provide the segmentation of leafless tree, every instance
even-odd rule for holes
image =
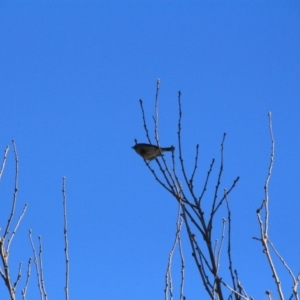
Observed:
[[[5,229],[3,233],[0,230],[0,254],[1,260],[0,271],[0,275],[7,289],[10,299],[11,300],[17,300],[17,288],[20,283],[22,275],[22,263],[19,264],[18,274],[16,280],[13,280],[11,274],[16,272],[15,270],[11,270],[10,260],[13,259],[10,254],[10,247],[25,214],[28,205],[26,203],[22,212],[17,221],[14,221],[15,215],[15,211],[17,204],[18,188],[19,166],[19,161],[16,144],[14,140],[12,140],[15,160],[15,178],[13,196],[10,213]],[[32,236],[32,230],[29,230],[29,241],[31,245],[34,259],[33,260],[36,267],[36,276],[41,300],[47,300],[48,298],[45,285],[44,273],[42,255],[42,240],[40,235],[38,238],[39,249],[38,254],[35,248]],[[69,268],[68,245],[67,216],[66,205],[66,178],[63,176],[62,192],[63,196],[64,240],[65,246],[64,253],[65,251],[66,274],[65,295],[65,299],[69,300]],[[31,274],[31,265],[32,259],[29,257],[27,266],[26,279],[20,294],[21,294],[23,300],[25,300],[27,295]],[[2,165],[0,171],[0,181],[4,171],[8,156],[9,146],[5,148]],[[12,224],[15,222],[17,223],[13,228]]]
[[[154,159],[155,163],[144,160],[147,168],[153,175],[156,181],[169,193],[173,196],[179,206],[179,211],[177,221],[177,228],[174,243],[170,252],[166,274],[165,292],[165,300],[174,299],[171,272],[172,258],[177,243],[179,247],[181,266],[180,300],[184,300],[184,275],[185,263],[182,251],[181,236],[181,229],[184,224],[192,251],[192,255],[204,288],[209,298],[218,300],[229,299],[253,299],[247,292],[233,263],[231,239],[231,214],[229,197],[239,181],[239,177],[233,178],[230,188],[222,188],[222,180],[224,173],[224,152],[226,133],[223,134],[220,150],[220,162],[218,168],[214,158],[212,159],[203,184],[201,192],[197,194],[194,184],[194,180],[198,166],[199,150],[199,145],[196,145],[194,165],[191,174],[188,174],[183,155],[182,146],[182,115],[181,92],[178,92],[178,115],[177,144],[178,150],[172,152],[172,160],[170,164],[164,155],[158,156]],[[272,259],[272,255],[278,256],[293,280],[293,285],[290,299],[299,299],[297,289],[300,278],[299,274],[295,276],[270,240],[268,234],[268,220],[269,205],[268,186],[274,161],[274,141],[272,127],[271,113],[268,113],[271,142],[270,163],[266,180],[264,186],[265,198],[257,211],[257,215],[260,228],[260,236],[253,238],[261,242],[272,273],[278,294],[275,298],[284,299],[281,287],[281,282]],[[160,147],[158,124],[158,104],[160,80],[157,80],[155,102],[154,131],[154,140],[151,141],[142,100],[140,100],[140,104],[145,134],[149,144]],[[207,192],[214,167],[218,169],[218,174],[215,180],[213,196],[210,202],[209,208],[207,208]],[[221,252],[226,248],[228,270],[224,273],[224,268],[220,271]],[[268,289],[266,293],[271,300],[271,294]],[[221,210],[225,217],[220,216]],[[222,261],[223,265],[227,262]]]

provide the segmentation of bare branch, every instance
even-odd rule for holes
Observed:
[[[213,202],[211,207],[211,211],[210,218],[208,224],[208,234],[210,239],[211,237],[211,233],[213,221],[214,216],[219,206],[221,205],[221,204],[217,206],[217,208],[215,208],[218,195],[218,191],[220,186],[222,174],[223,172],[223,165],[224,143],[226,135],[224,132],[223,137],[221,144],[221,158],[220,169],[217,181],[217,184],[215,188],[215,192]]]
[[[22,261],[19,266],[19,269],[17,278],[14,284],[14,293],[16,290],[17,285],[20,280],[22,276],[22,271],[21,273],[22,265]]]
[[[213,299],[213,295],[211,291],[212,287],[212,284],[211,284],[204,268],[204,264],[202,259],[204,259],[211,273],[212,270],[211,270],[207,261],[196,241],[196,237],[192,232],[186,217],[186,210],[183,204],[182,208],[183,212],[183,216],[187,230],[189,239],[192,249],[192,255],[194,259],[200,275],[204,286],[211,299]],[[195,254],[199,252],[199,257]]]
[[[1,180],[3,172],[4,172],[4,170],[6,162],[9,149],[9,146],[7,146],[4,151],[4,155],[2,164],[0,172],[0,180]]]
[[[157,140],[157,144],[159,147],[158,140],[159,142],[158,127],[158,99],[160,84],[160,79],[157,79],[156,85],[156,89],[155,106],[155,115],[154,119],[155,129],[154,135],[155,137],[156,142]]]
[[[196,147],[196,151],[195,162],[193,171],[191,177],[189,181],[190,188],[193,190],[193,182],[197,167],[198,162],[199,148],[199,144],[197,144]]]
[[[281,287],[281,282],[278,275],[274,264],[272,258],[268,244],[269,236],[268,238],[269,214],[269,193],[268,188],[274,162],[274,148],[275,144],[273,134],[272,125],[271,112],[268,113],[269,121],[269,126],[271,142],[271,147],[270,162],[267,176],[264,187],[265,194],[265,198],[260,208],[256,211],[259,224],[260,228],[261,237],[260,239],[262,243],[263,247],[263,252],[265,253],[271,269],[272,275],[274,279],[280,299],[283,300],[284,298],[283,293]],[[260,213],[263,207],[265,209],[265,213],[264,224],[263,222]]]
[[[41,280],[41,276],[39,267],[38,260],[36,253],[36,252],[32,238],[32,230],[29,230],[29,236],[32,248],[32,249],[34,256],[34,261],[36,268],[38,284],[38,286],[40,294],[40,299],[43,300],[44,300],[44,296],[42,286]]]
[[[26,295],[29,283],[30,274],[31,268],[31,257],[28,262],[28,267],[26,281],[25,286],[22,291],[22,299],[25,300],[26,300]]]
[[[295,299],[297,299],[298,300],[299,298],[297,290],[297,287],[299,282],[299,278],[296,279],[292,271],[287,264],[283,258],[279,253],[272,242],[271,242],[269,238],[268,237],[268,242],[271,246],[274,251],[284,266],[285,267],[292,278],[293,280],[293,292]]]
[[[198,200],[198,207],[203,197],[205,192],[206,192],[207,188],[208,181],[212,171],[215,160],[216,159],[212,159],[212,161],[210,165],[209,171],[207,172],[207,176],[205,182],[202,192]]]
[[[11,211],[3,237],[0,240],[0,254],[4,270],[0,270],[1,277],[2,277],[9,292],[11,300],[15,300],[15,288],[19,280],[19,279],[16,280],[15,285],[13,285],[10,276],[10,270],[8,261],[9,255],[9,247],[5,248],[6,238],[9,232],[10,225],[12,221],[13,218],[16,205],[17,196],[18,188],[18,158],[16,146],[14,140],[12,140],[13,146],[14,146],[15,162],[15,184],[13,198],[12,207]],[[0,176],[2,175],[5,165],[9,148],[10,147],[7,147],[4,154],[4,158],[1,170],[1,172]],[[8,242],[8,246],[10,244],[9,240]],[[19,276],[20,274],[20,268],[19,270]],[[14,232],[13,235],[14,237]]]
[[[227,196],[227,192],[225,188],[224,190],[224,195],[226,202],[227,211],[228,219],[228,242],[227,251],[229,266],[230,273],[234,290],[236,290],[236,283],[234,274],[233,269],[233,264],[231,254],[231,213],[229,205],[229,202]],[[238,298],[236,294],[234,294],[236,299],[238,300]]]
[[[236,185],[239,180],[239,177],[237,177],[233,182],[231,187],[230,187],[228,191],[226,191],[226,195],[229,195],[230,193]],[[225,195],[223,195],[223,196],[216,207],[213,213],[215,214],[224,201],[225,199]]]
[[[264,235],[267,236],[268,234],[268,227],[269,209],[268,205],[269,199],[269,192],[268,194],[269,183],[273,166],[274,162],[274,147],[275,143],[273,135],[272,124],[271,112],[268,113],[269,121],[269,126],[271,141],[271,148],[270,163],[267,176],[265,183],[264,189],[265,191],[265,211],[266,209],[265,218]]]
[[[9,240],[8,238],[7,251],[9,253],[11,243],[16,233],[21,221],[23,218],[26,212],[27,206],[29,205],[25,204],[23,211],[19,218],[17,223],[10,238]]]
[[[3,280],[5,281],[6,279],[5,275],[2,269],[0,269],[0,274]]]
[[[63,183],[62,190],[63,198],[64,218],[64,235],[65,247],[64,251],[65,253],[66,273],[65,292],[65,299],[68,300],[69,298],[69,265],[68,242],[69,244],[68,237],[67,217],[67,210],[66,199],[67,201],[66,194],[66,177],[63,177]]]
[[[151,144],[151,140],[150,138],[148,129],[146,123],[145,115],[143,106],[143,102],[141,98],[139,101],[140,102],[140,106],[142,111],[142,115],[144,127],[146,134],[146,136],[150,144]]]
[[[172,278],[172,274],[171,269],[173,256],[176,246],[178,242],[178,238],[180,237],[181,228],[182,224],[182,220],[180,215],[181,211],[181,205],[179,201],[177,220],[176,223],[176,229],[175,238],[173,244],[173,245],[169,254],[167,269],[165,279],[166,277],[165,299],[167,300],[169,299],[168,296],[169,293],[172,300],[173,298],[173,291]]]
[[[43,274],[42,253],[42,243],[41,236],[38,237],[39,243],[39,266],[41,278],[41,285],[44,296],[46,300],[47,300],[47,295],[45,287],[44,275]]]
[[[16,145],[14,140],[12,140],[13,145],[14,149],[15,159],[15,185],[13,199],[13,203],[10,216],[8,220],[8,221],[3,238],[5,239],[7,235],[9,232],[9,228],[12,221],[16,205],[18,188],[18,157],[17,152]]]
[[[189,181],[186,174],[183,157],[182,152],[181,130],[182,109],[181,106],[181,93],[179,90],[178,95],[178,103],[179,109],[178,128],[178,133],[177,131],[178,137],[179,154],[179,158],[183,176],[188,187],[195,204],[197,205],[197,198],[194,193],[192,186]]]
[[[225,236],[225,230],[226,220],[224,217],[222,220],[222,233],[220,245],[218,250],[218,254],[216,260],[217,270],[217,274],[220,266],[220,258],[223,244]]]
[[[228,288],[230,290],[236,295],[241,298],[246,300],[250,300],[249,299],[248,297],[243,295],[239,293],[234,289],[232,288],[227,284],[223,281],[222,280],[222,284]]]
[[[4,268],[4,272],[1,271],[1,275],[8,290],[11,300],[15,300],[15,294],[13,286],[11,280],[10,275],[10,271],[8,261],[9,253],[6,251],[5,246],[5,240],[4,238],[0,238],[0,254],[2,262]]]
[[[220,300],[224,299],[222,288],[222,279],[219,274],[219,269],[221,258],[221,253],[225,237],[225,219],[223,219],[222,236],[221,241],[214,252],[212,243],[212,222],[217,211],[226,199],[226,195],[230,193],[235,186],[239,178],[235,179],[230,189],[219,199],[218,194],[221,183],[221,178],[223,174],[223,158],[225,135],[224,133],[221,145],[221,163],[213,198],[210,215],[210,218],[207,223],[204,217],[204,211],[201,206],[201,202],[208,186],[208,181],[212,172],[214,159],[211,164],[200,197],[196,197],[194,190],[194,180],[198,166],[199,150],[199,145],[196,146],[196,154],[192,172],[190,177],[188,178],[183,158],[182,139],[181,133],[182,123],[181,93],[179,90],[178,95],[179,118],[178,119],[178,151],[181,173],[188,189],[188,193],[182,189],[182,184],[177,176],[174,151],[172,154],[172,167],[170,169],[164,156],[155,159],[158,165],[161,176],[151,167],[149,162],[145,161],[146,165],[160,185],[164,187],[169,193],[171,193],[178,202],[182,210],[182,217],[187,229],[188,236],[193,253],[194,259],[204,286],[210,298]],[[180,236],[178,236],[178,240],[175,240],[173,247],[170,253],[166,277],[165,300],[169,297],[173,298],[171,271],[172,257],[177,242],[181,245],[179,240]],[[158,100],[160,84],[158,79],[156,87],[154,127],[154,133],[157,146],[160,147],[158,121],[159,116],[158,111]],[[143,118],[144,127],[149,143],[151,144],[142,101],[140,100]],[[201,237],[198,244],[196,236],[192,231],[191,226],[200,233]],[[182,278],[184,278],[184,266],[182,269]],[[235,281],[232,270],[233,283]],[[183,291],[179,296],[183,298]],[[231,251],[229,246],[227,251]],[[237,299],[237,294],[234,295]],[[182,258],[183,267],[184,262]]]

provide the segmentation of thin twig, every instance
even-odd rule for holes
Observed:
[[[43,263],[42,256],[42,240],[41,236],[38,236],[39,244],[39,266],[41,278],[41,284],[44,296],[46,300],[47,300],[47,295],[45,287],[44,275],[43,272],[44,274],[43,266],[42,261]]]
[[[216,259],[217,270],[217,274],[220,266],[220,258],[223,244],[225,236],[226,219],[224,217],[222,220],[222,235],[220,245],[218,250],[217,261]]]
[[[227,251],[229,266],[230,273],[234,290],[236,290],[236,286],[235,277],[233,271],[233,264],[231,256],[231,213],[227,196],[227,191],[228,190],[224,189],[224,195],[226,202],[227,211],[228,219],[228,244]],[[238,300],[238,298],[236,294],[235,295],[234,293],[236,300]]]
[[[157,79],[156,85],[156,89],[155,104],[155,115],[154,119],[155,127],[154,133],[155,139],[157,142],[158,144],[159,139],[158,130],[158,100],[160,85],[160,79]],[[159,145],[159,144],[156,145],[160,146]]]
[[[168,299],[168,294],[170,295],[170,299],[172,299],[173,299],[173,291],[172,278],[172,274],[171,270],[172,264],[173,255],[177,244],[178,242],[178,237],[179,239],[181,229],[182,221],[180,214],[181,212],[181,203],[179,202],[177,218],[176,225],[176,229],[175,238],[171,249],[169,255],[167,268],[166,273],[165,279],[166,277],[165,299],[168,300],[169,298]]]
[[[196,147],[196,151],[195,162],[193,171],[191,177],[189,181],[190,187],[191,185],[191,189],[193,189],[193,182],[197,167],[198,162],[199,148],[199,144],[197,144]]]
[[[270,163],[268,168],[268,172],[264,187],[265,194],[265,198],[260,208],[256,211],[259,224],[260,228],[261,237],[260,239],[262,243],[264,250],[263,250],[266,255],[267,259],[269,263],[278,293],[281,300],[285,299],[284,298],[283,293],[281,287],[281,282],[278,275],[274,264],[272,258],[268,244],[268,239],[269,239],[268,235],[269,217],[269,182],[271,177],[274,160],[274,153],[275,143],[273,135],[272,124],[271,112],[268,113],[269,123],[269,127],[271,142],[271,146]],[[263,206],[265,209],[265,213],[264,224],[263,222],[260,213]]]
[[[179,208],[177,224],[177,229],[176,238],[172,249],[170,253],[169,258],[168,266],[166,276],[166,283],[165,296],[167,300],[169,292],[171,299],[173,299],[172,288],[171,266],[172,262],[172,257],[177,243],[179,243],[179,249],[181,257],[182,266],[181,275],[181,279],[180,300],[183,296],[184,272],[184,262],[182,250],[181,246],[180,233],[182,220],[179,224],[180,212],[180,208],[183,200],[181,196],[179,196],[181,193],[180,183],[179,183],[178,179],[174,173],[172,174],[163,155],[161,156],[165,168],[164,170],[160,162],[157,158],[155,159],[167,183],[168,187],[157,177],[155,172],[145,160],[145,162],[148,167],[154,175],[157,181],[161,183],[166,189],[174,195],[176,193],[179,204]],[[156,83],[155,109],[154,126],[154,134],[157,146],[160,148],[159,137],[158,116],[159,118],[158,107],[158,100],[160,84],[159,78]],[[143,112],[144,128],[147,129],[144,114],[144,110]],[[173,171],[175,167],[174,157],[174,153],[172,153],[173,165]],[[146,133],[147,136],[147,130]]]
[[[7,235],[9,232],[9,228],[12,221],[16,205],[18,189],[18,157],[17,152],[16,145],[14,140],[12,140],[13,145],[14,149],[15,159],[15,184],[13,198],[13,202],[11,211],[6,228],[4,234],[3,238],[5,239]]]
[[[5,281],[6,279],[5,275],[2,269],[0,269],[0,274],[3,280]]]
[[[223,172],[223,164],[224,158],[223,160],[224,152],[224,145],[226,134],[225,132],[223,135],[223,138],[221,144],[221,158],[220,169],[217,181],[217,184],[215,188],[215,192],[213,201],[211,209],[210,220],[209,218],[208,226],[209,236],[211,236],[211,230],[214,216],[216,212],[215,208],[218,195],[218,191],[220,186],[222,174]]]
[[[273,135],[272,124],[271,112],[268,113],[269,123],[269,128],[271,140],[271,148],[270,163],[267,176],[265,183],[264,189],[265,191],[265,209],[266,211],[265,216],[264,233],[267,237],[268,233],[268,227],[269,209],[268,205],[269,199],[269,192],[268,194],[269,183],[271,175],[274,162],[274,147],[275,143]]]
[[[239,296],[241,298],[247,300],[249,300],[249,298],[239,293],[234,289],[232,288],[227,284],[223,281],[220,282],[235,294]]]
[[[32,274],[30,274],[31,268],[31,258],[29,258],[28,264],[28,268],[27,273],[26,282],[24,287],[22,291],[22,299],[25,300],[26,300],[26,295],[29,284],[30,275]]]
[[[63,184],[62,189],[63,199],[64,219],[64,237],[65,247],[64,252],[65,252],[66,272],[65,291],[65,299],[68,300],[69,298],[69,257],[68,242],[69,244],[68,237],[67,217],[67,208],[66,199],[67,201],[66,192],[66,177],[63,177]]]
[[[264,292],[268,295],[268,299],[271,300],[272,300],[271,293],[271,291],[270,290],[266,290],[266,292]]]
[[[180,300],[185,300],[184,294],[184,290],[185,274],[185,262],[184,258],[183,251],[182,243],[180,234],[179,233],[178,240],[179,250],[181,262],[181,274],[180,291]],[[179,225],[181,231],[182,221],[182,217],[181,217]]]
[[[228,196],[230,193],[236,185],[239,180],[239,175],[233,182],[231,187],[230,187],[226,193]],[[215,214],[224,201],[225,200],[225,196],[223,194],[223,196],[217,205],[213,213]]]
[[[36,252],[32,238],[32,230],[29,230],[29,236],[32,248],[32,249],[34,256],[34,261],[36,268],[38,284],[40,295],[40,299],[43,300],[44,298],[43,289],[42,291],[41,277],[39,268],[38,259],[36,253]]]
[[[181,125],[182,116],[181,99],[181,93],[179,90],[178,95],[178,105],[179,109],[178,126],[178,133],[177,131],[178,138],[179,156],[180,163],[182,171],[183,176],[188,187],[191,195],[193,199],[195,204],[197,205],[198,202],[191,184],[190,184],[186,174],[183,157],[182,150],[181,131],[182,126]]]
[[[18,188],[18,158],[16,146],[14,140],[12,140],[13,145],[14,149],[15,159],[15,182],[13,198],[11,211],[3,237],[0,240],[0,254],[4,270],[0,270],[1,277],[2,277],[4,281],[10,295],[11,300],[15,300],[15,288],[18,282],[18,278],[17,280],[14,287],[14,284],[13,286],[10,276],[10,270],[8,261],[9,255],[9,247],[5,247],[6,240],[7,234],[8,236],[10,226],[14,215],[16,205]],[[4,169],[7,157],[7,155],[9,147],[7,147],[4,154],[4,158],[2,166],[1,173],[2,174]],[[9,241],[8,239],[8,243],[10,243]]]
[[[157,181],[166,189],[173,195],[176,197],[177,193],[178,195],[179,190],[178,186],[171,173],[163,156],[162,155],[163,162],[165,166],[166,170],[164,170],[158,158],[154,158],[157,163],[166,181],[167,185],[160,180],[153,169],[150,167],[150,163],[145,160],[144,161],[146,165],[152,173]],[[155,103],[155,107],[156,117],[154,118],[155,126],[155,135],[156,143],[160,148],[158,137],[158,102],[159,88],[160,82],[158,78],[157,83],[157,85]],[[142,100],[140,100],[140,106],[141,106],[143,122],[146,135],[147,139],[151,145],[151,140],[149,134],[148,128],[146,122],[145,113]],[[170,179],[168,178],[167,174],[169,175]]]
[[[247,299],[250,297],[247,295],[247,293],[241,282],[238,280],[237,283],[239,290],[240,292],[241,290],[241,294],[242,292]],[[252,299],[251,296],[250,299]]]
[[[291,277],[292,277],[294,285],[293,286],[293,293],[296,299],[298,300],[299,298],[297,291],[297,287],[299,282],[300,281],[296,279],[292,271],[287,264],[283,258],[279,253],[272,242],[271,242],[269,238],[268,237],[268,242],[271,246],[274,251],[284,266],[287,270]]]
[[[207,274],[206,274],[202,260],[202,257],[206,260],[205,256],[202,254],[201,250],[198,246],[195,235],[192,233],[191,229],[187,220],[186,213],[187,212],[184,205],[182,207],[183,214],[183,218],[185,222],[186,227],[188,234],[189,239],[192,249],[192,255],[194,259],[200,275],[204,286],[211,299],[213,299],[213,296],[211,290],[212,285],[209,281]],[[195,253],[200,253],[199,258]],[[207,265],[209,267],[208,262]]]
[[[7,248],[7,252],[9,252],[10,248],[10,246],[15,235],[20,224],[20,223],[24,216],[26,212],[27,206],[29,205],[25,204],[22,214],[21,214],[15,227],[10,238],[8,240]]]
[[[139,99],[140,105],[142,112],[143,123],[146,134],[146,136],[150,144],[151,144],[151,140],[150,138],[148,129],[146,123],[145,115],[143,106],[143,102],[141,98],[140,101]]]
[[[15,300],[15,292],[11,281],[10,274],[10,270],[8,262],[9,253],[5,250],[5,240],[6,239],[2,238],[0,240],[0,250],[2,263],[4,267],[4,274],[1,270],[1,276],[3,279],[7,288],[11,299],[9,300]]]
[[[14,284],[14,293],[16,290],[17,285],[20,280],[22,276],[22,261],[19,266],[19,269],[17,278]]]
[[[174,188],[169,180],[158,159],[156,157],[155,160],[159,166],[160,170],[161,170],[166,181],[169,187],[169,188],[159,179],[154,170],[150,166],[150,162],[147,162],[144,158],[144,161],[146,165],[152,173],[157,181],[166,189],[171,193],[171,194],[176,195],[176,190],[175,192]],[[143,102],[140,98],[140,105],[142,112],[143,123],[147,139],[151,145],[151,140],[150,138],[148,129],[145,116],[145,112],[143,106]],[[156,101],[158,98],[158,89],[156,95]],[[159,144],[158,139],[157,142],[158,146]],[[159,84],[157,86],[159,89]],[[158,130],[157,128],[154,130]],[[137,143],[136,139],[135,142]],[[157,127],[157,125],[154,126]]]
[[[146,160],[145,163],[154,176],[157,181],[169,192],[174,196],[176,197],[176,192],[172,186],[171,186],[169,182],[168,183],[169,187],[160,179],[158,177],[154,169],[153,168],[152,169],[150,165]]]
[[[170,189],[175,190],[176,195],[177,195],[182,192],[179,186],[179,182],[176,179],[176,175],[174,179],[174,177],[169,168],[166,160],[164,156],[162,154],[161,156],[162,160],[165,167],[165,169],[164,170],[160,162],[157,157],[155,160],[157,163]],[[155,133],[155,139],[156,143],[160,150],[159,134],[158,119],[159,115],[158,110],[158,104],[160,84],[160,79],[157,79],[156,85],[155,106],[155,117],[153,117],[154,121]]]
[[[219,242],[216,238],[214,245],[213,253],[214,253],[215,260],[217,261],[216,257],[218,256],[216,255],[218,243]]]
[[[9,149],[9,146],[7,146],[4,151],[4,155],[2,164],[0,172],[0,180],[1,180],[3,172],[4,172],[4,170],[6,162]]]
[[[205,192],[206,192],[207,188],[208,181],[212,171],[215,160],[216,159],[212,159],[212,161],[210,165],[209,171],[207,172],[207,176],[205,182],[201,195],[199,197],[198,202],[198,206],[199,206],[201,201],[203,197]]]
[[[292,271],[287,264],[283,258],[279,253],[272,242],[271,242],[269,238],[268,239],[269,246],[270,244],[272,248],[284,266],[287,270],[288,272],[291,276],[294,282],[296,281],[296,279]]]
[[[223,218],[222,223],[222,234],[220,244],[217,255],[216,253],[218,242],[218,240],[216,240],[216,243],[214,251],[215,262],[216,268],[215,279],[212,291],[212,292],[214,295],[217,290],[216,287],[216,281],[219,277],[218,272],[219,272],[220,262],[220,257],[224,240],[225,236],[225,226],[226,222],[225,218]],[[214,297],[215,299],[215,296]]]

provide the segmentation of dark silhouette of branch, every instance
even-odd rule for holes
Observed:
[[[20,280],[22,276],[22,271],[21,273],[22,269],[22,261],[19,266],[19,269],[17,278],[14,284],[14,293],[16,290],[17,285]]]
[[[11,210],[11,213],[9,218],[7,224],[4,234],[3,238],[5,239],[9,232],[9,228],[12,221],[16,205],[18,189],[18,168],[19,170],[18,163],[18,157],[17,152],[16,145],[14,140],[12,140],[13,145],[14,149],[15,159],[15,185],[13,198],[13,202]]]
[[[178,136],[178,140],[179,156],[179,160],[181,165],[182,173],[184,177],[186,183],[193,198],[195,204],[197,205],[197,198],[194,193],[194,191],[187,177],[184,165],[184,162],[182,152],[181,132],[181,128],[182,128],[181,124],[182,116],[181,97],[181,93],[179,90],[178,95],[178,103],[179,109],[178,128],[178,133],[177,131]]]
[[[194,187],[193,184],[194,177],[197,169],[198,160],[199,150],[199,144],[197,144],[196,147],[196,151],[195,162],[193,171],[191,177],[189,181],[189,184],[192,191]]]
[[[149,144],[152,144],[151,141],[149,134],[149,133],[146,123],[145,115],[143,106],[143,102],[141,98],[139,101],[140,102],[140,106],[142,111],[142,115],[144,127],[146,134],[147,139],[148,139]]]
[[[204,185],[202,192],[198,200],[198,207],[200,207],[200,205],[199,205],[207,189],[207,185],[209,180],[209,178],[213,169],[214,164],[215,160],[216,159],[212,159],[212,162],[211,162],[209,170],[208,170],[206,179]]]
[[[65,246],[64,250],[65,254],[66,274],[65,289],[65,299],[68,300],[69,298],[69,256],[68,243],[69,243],[68,239],[68,235],[67,216],[67,208],[66,199],[67,201],[66,194],[66,177],[63,177],[63,182],[62,189],[63,199],[64,219],[64,238]]]
[[[155,104],[155,117],[153,117],[154,121],[154,128],[155,126],[154,133],[155,139],[157,143],[157,147],[158,146],[160,147],[159,143],[158,126],[158,100],[160,84],[160,79],[157,79],[156,85],[156,89]]]
[[[231,279],[232,279],[233,289],[235,292],[237,289],[237,285],[236,278],[234,275],[232,258],[231,253],[231,213],[227,196],[227,191],[225,188],[224,192],[224,196],[226,201],[227,212],[228,220],[228,240],[227,251],[229,267]],[[236,300],[240,299],[239,298],[239,296],[237,294],[233,293],[234,296]]]
[[[218,191],[221,183],[221,179],[223,171],[224,152],[224,144],[226,136],[226,132],[225,134],[224,132],[223,137],[221,144],[221,160],[219,173],[217,181],[217,184],[215,188],[215,192],[213,201],[211,211],[211,216],[209,222],[210,226],[211,226],[213,219],[214,216],[216,211],[215,209],[216,203],[218,196]]]

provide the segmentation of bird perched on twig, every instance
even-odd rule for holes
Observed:
[[[174,146],[168,147],[159,147],[155,145],[143,143],[137,143],[136,145],[132,147],[134,150],[146,160],[151,160],[157,157],[157,156],[161,156],[163,155],[162,153],[166,151],[170,151],[171,152],[175,150],[175,148]]]

